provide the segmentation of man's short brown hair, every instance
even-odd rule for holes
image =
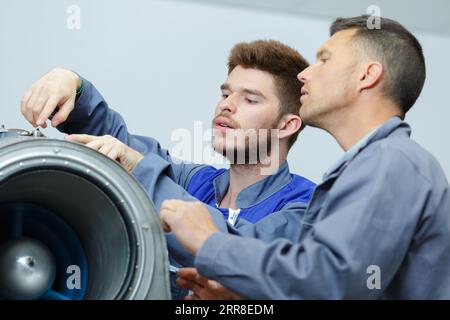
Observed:
[[[353,43],[357,45],[356,48],[367,54],[379,59],[382,63],[385,70],[383,89],[384,94],[395,102],[405,114],[413,106],[420,94],[424,85],[426,74],[426,67],[422,48],[416,37],[397,21],[388,18],[380,17],[380,29],[375,28],[369,29],[368,24],[368,20],[371,16],[365,15],[347,18],[339,18],[334,21],[330,28],[330,34],[331,36],[340,31],[351,29],[356,29],[357,33],[353,36]]]
[[[299,73],[309,66],[308,62],[294,49],[278,41],[272,40],[259,40],[251,42],[244,42],[236,44],[232,49],[228,61],[228,74],[230,74],[237,65],[246,68],[252,68],[267,72],[274,76],[277,95],[281,103],[278,119],[287,114],[299,114],[301,90],[302,84],[297,78],[298,73]],[[304,128],[302,124],[302,128],[290,137],[288,144],[289,149],[296,140],[299,132]]]

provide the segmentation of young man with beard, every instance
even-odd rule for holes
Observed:
[[[317,62],[300,73],[297,78],[303,83],[300,114],[305,124],[320,128],[330,133],[345,151],[343,158],[327,171],[321,184],[317,186],[299,229],[298,237],[263,239],[251,239],[220,232],[202,204],[175,200],[164,202],[160,215],[166,231],[172,231],[189,252],[196,256],[194,269],[181,270],[179,284],[194,291],[190,299],[208,298],[301,299],[450,299],[450,190],[443,171],[434,157],[410,139],[411,128],[404,120],[406,113],[413,106],[421,91],[425,80],[425,63],[421,46],[416,38],[396,21],[381,17],[381,29],[370,29],[367,25],[367,15],[344,19],[338,19],[331,25],[331,36],[317,52]]]
[[[163,200],[175,198],[184,199],[190,195],[208,205],[215,218],[225,228],[224,220],[239,229],[241,222],[257,223],[272,214],[275,218],[261,222],[258,228],[276,234],[291,223],[299,220],[315,186],[311,181],[290,172],[286,161],[287,155],[303,126],[298,113],[301,84],[295,78],[296,74],[306,68],[308,64],[297,51],[277,41],[256,41],[249,43],[239,43],[231,51],[228,63],[228,77],[221,87],[222,96],[217,106],[213,123],[213,148],[230,159],[231,167],[227,170],[204,165],[181,163],[173,159],[154,139],[130,134],[122,117],[110,108],[93,85],[73,72],[65,69],[55,69],[36,82],[22,98],[22,113],[31,124],[45,127],[47,119],[54,113],[51,124],[69,135],[67,140],[83,143],[117,161],[140,181],[154,202],[158,211]],[[177,247],[172,235],[167,236],[173,264],[192,265],[192,257],[172,248]],[[266,158],[260,149],[267,149]],[[256,133],[256,140],[252,139],[251,133]],[[272,174],[266,174],[272,168]]]

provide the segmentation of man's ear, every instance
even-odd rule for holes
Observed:
[[[300,129],[302,125],[302,121],[300,117],[300,116],[292,114],[288,114],[284,116],[283,116],[279,123],[279,135],[278,135],[280,140],[289,137],[294,134]]]
[[[361,67],[358,86],[358,93],[366,89],[373,88],[378,84],[381,79],[384,72],[383,66],[380,62],[376,61],[371,61],[365,64]]]

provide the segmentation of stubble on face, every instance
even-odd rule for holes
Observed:
[[[277,127],[279,122],[278,117],[271,125],[266,128],[252,129],[245,129],[241,128],[232,130],[228,130],[224,133],[213,130],[213,149],[220,154],[229,160],[231,164],[237,164],[241,165],[261,163],[271,156],[272,152],[279,152],[278,133],[279,131]],[[219,144],[216,139],[222,139]]]

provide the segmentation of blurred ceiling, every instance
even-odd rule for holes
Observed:
[[[366,13],[367,8],[371,5],[377,5],[381,10],[381,16],[388,17],[397,20],[407,27],[414,31],[430,33],[442,35],[450,37],[450,1],[446,0],[430,0],[426,1],[418,0],[342,0],[338,1],[334,0],[175,0],[186,3],[201,3],[209,5],[222,6],[238,8],[249,10],[257,10],[275,13],[287,14],[302,17],[318,18],[325,19],[330,22],[340,16],[354,16]]]

